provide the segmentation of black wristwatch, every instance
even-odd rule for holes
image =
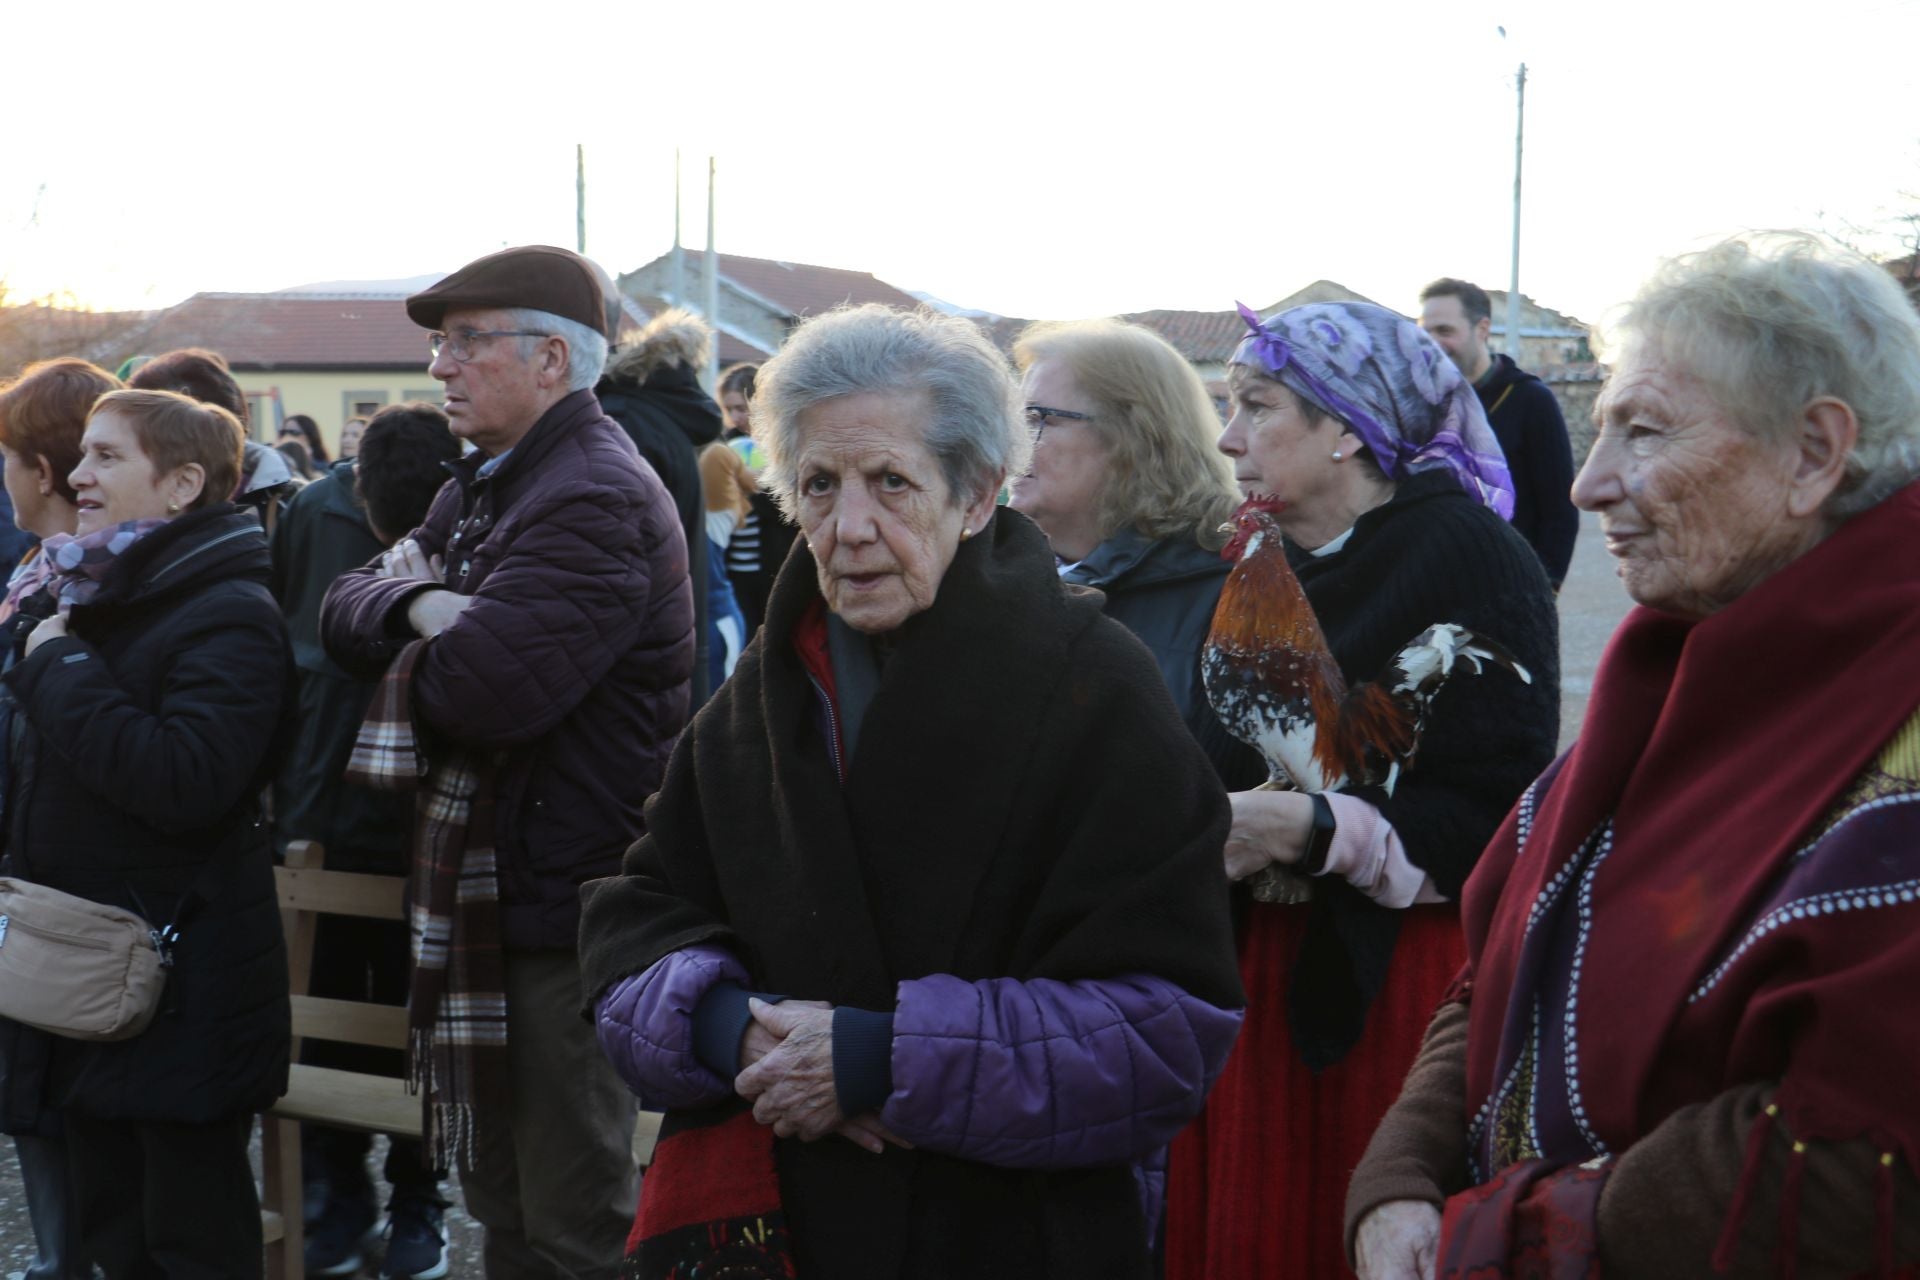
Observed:
[[[1313,812],[1313,824],[1305,852],[1297,867],[1299,873],[1317,876],[1324,872],[1328,855],[1337,825],[1331,804],[1323,793],[1310,793]]]

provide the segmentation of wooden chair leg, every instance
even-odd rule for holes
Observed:
[[[279,1217],[279,1239],[268,1243],[266,1265],[268,1280],[304,1280],[304,1191],[301,1169],[301,1133],[297,1122],[265,1114],[262,1118],[263,1211]]]

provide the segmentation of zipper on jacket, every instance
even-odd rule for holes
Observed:
[[[181,565],[204,552],[239,537],[258,534],[264,538],[264,530],[257,525],[231,531],[190,550],[170,562],[147,579],[146,585],[155,586],[168,574]]]
[[[837,779],[843,786],[846,780],[840,745],[840,730],[835,706],[818,678],[809,670],[807,676],[826,711],[828,723],[828,744],[830,756],[834,765]]]

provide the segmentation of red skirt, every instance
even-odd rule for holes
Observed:
[[[1250,1004],[1237,1044],[1200,1117],[1174,1141],[1169,1158],[1166,1269],[1167,1280],[1309,1280],[1352,1275],[1344,1255],[1343,1216],[1347,1183],[1378,1123],[1398,1095],[1433,1013],[1466,958],[1457,907],[1449,904],[1407,909],[1384,986],[1369,1013],[1362,1039],[1343,1060],[1315,1076],[1302,1062],[1290,1040],[1284,1001],[1286,978],[1305,931],[1307,912],[1303,907],[1254,905],[1240,951],[1240,970]]]

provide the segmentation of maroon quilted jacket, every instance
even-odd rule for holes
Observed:
[[[581,882],[617,873],[622,852],[644,829],[642,813],[687,717],[694,645],[687,549],[673,503],[659,479],[589,390],[570,394],[547,412],[490,476],[480,477],[478,454],[451,465],[456,481],[444,486],[415,537],[426,552],[446,557],[446,586],[475,600],[425,650],[415,669],[415,712],[429,727],[467,746],[504,752],[496,783],[496,823],[506,944],[516,948],[575,948]],[[413,635],[406,618],[408,601],[427,586],[377,577],[371,565],[338,578],[322,606],[321,635],[330,655],[359,679],[377,676]]]

